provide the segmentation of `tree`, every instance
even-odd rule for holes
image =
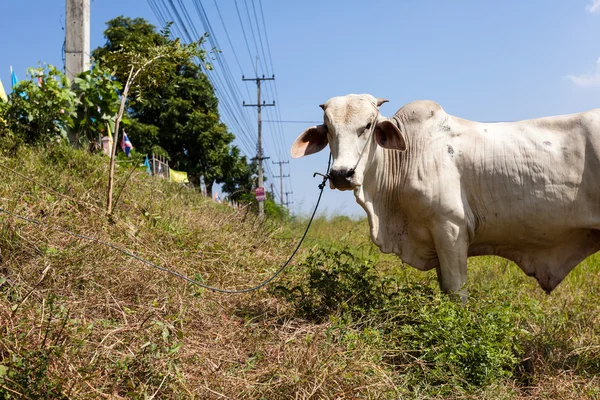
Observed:
[[[185,170],[193,181],[198,182],[202,176],[207,187],[208,195],[212,195],[213,183],[232,182],[237,178],[251,174],[249,165],[232,144],[235,137],[220,120],[217,100],[214,89],[196,61],[204,62],[204,54],[200,58],[191,57],[167,60],[171,63],[160,70],[161,74],[160,84],[155,85],[147,80],[140,80],[139,87],[146,87],[141,97],[133,96],[127,108],[131,122],[127,132],[139,151],[148,153],[159,148],[167,151],[171,163],[175,168]],[[173,42],[162,34],[157,33],[155,27],[141,18],[133,19],[118,17],[108,22],[105,34],[107,41],[104,47],[94,50],[94,56],[114,60],[114,68],[123,63],[123,53],[121,49],[125,47],[132,48],[142,54],[147,53],[147,48],[153,46],[163,46]],[[126,77],[122,72],[123,68],[117,68],[116,78],[123,82]]]
[[[188,45],[181,44],[178,39],[174,40],[169,39],[169,25],[160,34],[158,39],[153,29],[154,35],[146,35],[116,43],[107,36],[107,51],[99,51],[94,53],[104,63],[114,70],[118,80],[126,77],[122,90],[120,108],[115,120],[115,129],[113,147],[111,157],[107,195],[107,211],[109,215],[112,210],[112,198],[115,156],[117,148],[120,123],[124,113],[130,91],[134,101],[141,102],[144,94],[150,94],[152,90],[162,86],[167,82],[174,65],[179,64],[196,57],[203,61],[206,53],[200,48],[203,38]],[[109,21],[109,33],[116,33],[118,37],[128,31],[122,25],[128,25],[131,20],[123,17],[118,17],[114,31],[110,29],[112,21]],[[128,106],[133,106],[131,101]]]
[[[105,45],[94,50],[91,57],[96,60],[102,60],[104,65],[113,70],[112,74],[123,87],[128,78],[131,65],[131,55],[140,55],[146,59],[156,53],[156,49],[169,44],[169,25],[161,32],[157,32],[155,27],[142,18],[132,19],[120,16],[107,22],[107,29],[103,32],[106,39]],[[147,93],[156,86],[153,77],[147,76],[141,76],[132,91],[134,99],[140,98],[136,94]],[[204,58],[204,52],[198,56]]]
[[[224,175],[222,179],[217,181],[217,183],[222,183],[222,190],[225,192],[230,194],[232,199],[236,200],[240,200],[243,193],[252,193],[252,191],[258,171],[258,164],[254,161],[248,164],[246,157],[240,155],[240,151],[235,145],[230,149],[230,153],[224,163],[225,167]]]

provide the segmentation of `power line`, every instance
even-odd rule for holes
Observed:
[[[216,9],[224,31],[231,49],[232,53],[233,54],[239,69],[239,73],[243,75],[243,69],[239,60],[228,31],[219,7],[218,4],[217,0],[213,0]],[[250,97],[250,93],[248,88],[247,85],[243,85],[246,89],[248,96],[249,97]]]
[[[236,9],[238,17],[244,38],[244,39],[250,60],[252,60],[252,52],[251,52],[244,26],[239,9],[238,5],[237,0],[234,0],[234,2]],[[257,72],[256,67],[254,67],[254,71],[257,76],[258,74],[258,70]]]
[[[267,60],[264,49],[262,37],[260,30],[257,14],[254,0],[252,0],[252,5],[256,26],[258,36],[262,53],[264,61],[267,62]],[[269,73],[267,72],[269,72],[266,65],[265,64],[265,69],[267,73],[267,76]],[[274,69],[271,69],[271,74],[273,70]],[[266,32],[265,30],[265,34],[266,36]]]
[[[266,24],[266,21],[264,15],[264,11],[262,5],[262,0],[258,0],[262,22],[263,29],[264,33],[267,50],[268,57],[268,61],[271,67],[271,71],[274,71],[272,57]],[[282,124],[278,123],[277,128],[280,134],[275,136],[278,137],[280,145],[282,149],[282,153],[287,153],[284,147],[283,140],[284,133]],[[274,88],[274,94],[273,98],[277,101],[278,104],[282,104],[279,98],[277,82],[274,82],[272,92]],[[282,120],[281,113],[281,106],[275,110],[278,120]],[[258,28],[258,18],[257,20],[257,28],[260,33],[260,28]],[[254,3],[254,0],[252,0],[254,9],[256,10]],[[267,59],[263,54],[266,64]]]
[[[199,60],[201,66],[218,96],[220,101],[221,108],[225,117],[229,120],[230,124],[237,132],[236,136],[241,142],[245,153],[252,154],[252,141],[247,132],[251,129],[247,114],[240,112],[236,113],[233,104],[240,104],[234,99],[237,97],[231,85],[231,78],[227,76],[228,67],[226,65],[217,54],[216,58],[221,70],[223,73],[223,79],[217,71],[211,72],[203,62]],[[174,25],[177,30],[185,32],[185,36],[188,41],[193,41],[189,32],[190,30],[200,40],[200,36],[195,28],[184,4],[179,0],[178,1],[182,13],[185,19],[190,24],[190,28],[188,29],[184,20],[179,13],[176,6],[172,0],[169,0],[177,21]],[[212,33],[212,29],[204,18],[203,10],[195,4],[199,15],[210,34]],[[214,49],[219,45],[213,42],[211,44]],[[215,35],[214,34],[208,37],[210,42]],[[165,7],[169,13],[168,8]],[[242,125],[246,126],[244,129]]]
[[[246,14],[247,16],[251,34],[254,45],[256,52],[256,56],[258,59],[258,54],[259,54],[257,42],[256,37],[253,26],[248,6],[247,0],[244,0],[244,5],[246,10]]]
[[[242,97],[237,85],[235,85],[233,76],[222,53],[215,53],[215,58],[220,67],[220,71],[222,74],[229,91],[230,95],[231,108],[240,103]],[[194,5],[201,21],[204,26],[205,30],[209,33],[208,40],[212,48],[220,48],[217,38],[211,25],[203,5],[201,1],[197,0],[194,0]],[[248,114],[244,112],[240,109],[240,115],[242,116],[248,132],[252,131],[251,125]],[[249,142],[253,141],[247,133]]]
[[[204,6],[201,0],[192,0],[201,25],[208,34],[203,47],[213,58],[216,68],[210,69],[199,59],[199,63],[218,97],[223,118],[235,133],[244,153],[249,154],[262,153],[266,150],[282,158],[287,154],[283,140],[283,127],[281,123],[269,127],[270,132],[269,139],[257,150],[253,144],[254,137],[250,114],[245,108],[238,106],[243,96],[242,91],[236,83],[224,52],[210,53],[210,49],[222,49],[216,36]],[[251,16],[250,5],[244,0],[245,12],[244,19],[237,0],[235,0],[235,12],[241,28],[244,42],[253,69],[257,77],[260,70],[273,71],[273,64],[262,4],[260,0],[258,5],[252,0],[252,11],[254,22]],[[167,20],[174,21],[171,35],[177,35],[191,42],[194,37],[201,38],[185,5],[185,0],[148,0],[153,12],[164,25]],[[242,64],[234,46],[234,38],[227,28],[228,24],[217,0],[213,0],[214,5],[237,67],[243,75]],[[267,108],[266,113],[269,121],[282,121],[280,110]],[[260,43],[263,60],[258,58],[254,64],[250,41],[251,39],[258,55],[258,43]],[[276,99],[278,98],[276,82],[274,88],[267,86],[265,93]],[[276,176],[266,163],[263,173],[274,180]],[[244,85],[247,95],[251,95],[248,86]],[[289,174],[289,166],[286,166],[285,174]],[[247,28],[249,23],[250,32],[246,32]]]
[[[274,70],[272,59],[268,37],[264,15],[262,4],[262,0],[258,0],[260,9],[261,16],[263,24],[263,30],[264,30],[267,47],[267,52],[269,56],[269,61],[271,68],[271,70]]]

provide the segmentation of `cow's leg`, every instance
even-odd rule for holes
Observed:
[[[464,302],[466,300],[467,292],[465,286],[467,278],[468,233],[466,227],[459,224],[448,221],[438,223],[432,230],[432,234],[434,241],[436,251],[439,261],[439,265],[436,270],[441,290],[446,293],[459,295]]]

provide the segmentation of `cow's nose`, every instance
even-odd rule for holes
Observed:
[[[351,188],[351,178],[354,173],[354,169],[344,168],[338,169],[332,169],[329,174],[332,184],[338,189],[347,189]]]
[[[345,168],[342,168],[338,169],[332,169],[330,172],[330,176],[333,178],[348,178],[352,177],[354,173],[354,169]]]

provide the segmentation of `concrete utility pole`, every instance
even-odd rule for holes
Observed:
[[[280,201],[282,206],[284,204],[283,195],[283,178],[288,177],[290,177],[290,175],[283,175],[282,166],[284,164],[289,164],[289,161],[282,161],[274,162],[274,161],[271,163],[275,164],[279,164],[280,170],[280,175],[278,176],[273,177],[276,178],[280,178]]]
[[[72,82],[75,76],[89,68],[90,64],[90,0],[66,0],[66,15],[65,38],[65,70],[67,78]]]
[[[263,157],[262,146],[262,131],[261,108],[268,106],[275,106],[275,101],[271,104],[261,103],[261,81],[274,80],[274,75],[270,78],[266,78],[263,74],[262,78],[258,77],[254,78],[246,78],[242,76],[242,81],[255,81],[257,86],[257,104],[247,104],[243,102],[244,107],[252,106],[253,107],[257,107],[258,111],[258,132],[257,155],[254,159],[258,160],[258,186],[264,189],[262,161],[270,157]],[[264,216],[264,201],[259,201],[259,217],[261,220]]]

